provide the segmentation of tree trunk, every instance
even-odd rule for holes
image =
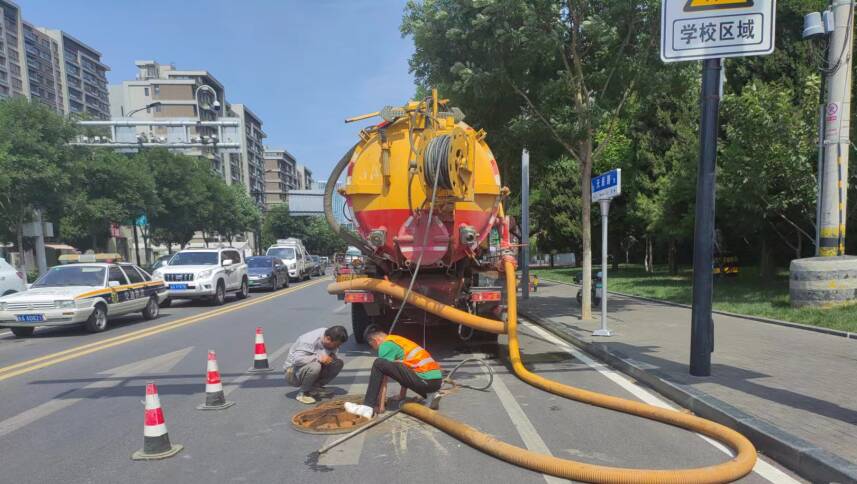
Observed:
[[[23,218],[19,218],[16,228],[17,239],[18,259],[18,269],[22,272],[26,274],[26,266],[24,257],[23,238]]]
[[[644,263],[644,268],[645,272],[649,273],[653,272],[653,243],[651,235],[646,235],[645,238]]]
[[[550,268],[554,268],[554,255],[555,254],[551,253],[549,255],[549,262]]]
[[[668,260],[669,270],[670,274],[674,275],[678,274],[677,253],[677,245],[675,239],[670,239],[669,243],[668,256]]]
[[[763,235],[761,242],[760,265],[760,275],[763,279],[767,280],[771,278],[773,274],[773,268],[770,251],[766,238]]]
[[[581,180],[580,184],[582,207],[582,285],[581,320],[587,320],[592,319],[591,301],[592,291],[592,259],[591,236],[591,180],[592,158],[591,129],[588,129],[587,138],[580,143],[580,150]]]
[[[803,239],[803,235],[801,234],[800,230],[796,229],[795,231],[796,235],[796,239],[795,258],[799,260],[802,256]]]

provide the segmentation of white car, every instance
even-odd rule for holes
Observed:
[[[309,279],[313,270],[309,256],[301,240],[294,238],[287,238],[289,239],[277,240],[276,244],[267,249],[266,255],[276,257],[282,260],[287,266],[290,279],[296,281]]]
[[[149,274],[133,264],[81,263],[53,267],[33,283],[28,291],[0,297],[0,327],[10,328],[17,337],[29,337],[37,326],[62,326],[82,323],[89,332],[99,332],[107,329],[108,318],[140,311],[147,320],[156,318],[159,314],[159,305],[168,295],[163,281],[153,280]]]
[[[205,299],[216,305],[224,304],[227,293],[235,293],[238,299],[246,299],[249,294],[249,280],[247,270],[247,265],[241,252],[231,248],[222,248],[218,249],[190,249],[179,252],[170,259],[167,265],[154,270],[153,277],[162,280],[168,285],[169,297],[161,306],[167,307],[173,299]]]
[[[0,295],[5,296],[13,293],[26,291],[25,274],[18,271],[2,258],[0,258]]]

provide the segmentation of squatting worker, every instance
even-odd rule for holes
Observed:
[[[403,400],[409,388],[424,398],[431,408],[437,409],[442,381],[441,368],[427,351],[412,341],[397,335],[388,335],[378,327],[373,325],[366,330],[365,339],[372,349],[378,351],[378,358],[374,361],[368,386],[362,405],[346,402],[345,407],[349,413],[370,418],[384,411],[384,404],[386,397],[386,382],[389,377],[402,385],[397,400]]]
[[[304,404],[314,404],[318,399],[330,396],[330,392],[323,387],[339,374],[343,367],[343,361],[336,356],[336,351],[348,338],[348,334],[344,326],[332,326],[328,328],[320,328],[301,335],[291,347],[287,356],[284,367],[287,384],[301,388],[295,399]]]

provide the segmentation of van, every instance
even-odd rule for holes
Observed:
[[[291,238],[285,239],[278,239],[276,243],[267,249],[266,255],[280,258],[287,266],[290,279],[294,281],[306,280],[310,278],[311,265],[309,261],[309,255],[300,239]]]

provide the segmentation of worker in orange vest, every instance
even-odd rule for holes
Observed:
[[[389,335],[373,324],[365,331],[365,339],[372,348],[378,352],[378,358],[374,361],[367,390],[362,405],[346,402],[344,407],[349,413],[370,418],[384,411],[386,396],[386,384],[389,377],[402,385],[397,400],[404,400],[408,388],[417,393],[425,399],[430,408],[437,410],[440,398],[439,392],[442,382],[441,368],[426,350],[412,341],[397,335]]]

